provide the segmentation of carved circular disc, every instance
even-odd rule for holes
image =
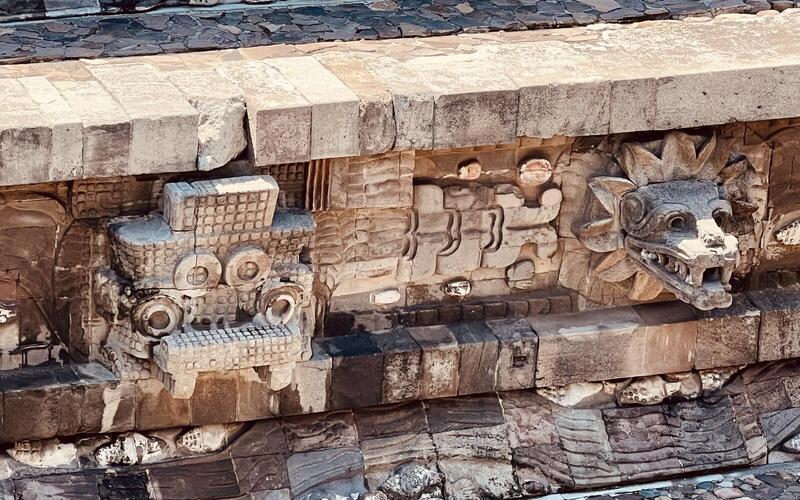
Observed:
[[[260,285],[269,273],[271,266],[271,260],[263,249],[255,247],[243,247],[233,251],[227,260],[224,273],[224,282],[239,289],[247,291],[255,288]]]
[[[170,333],[180,326],[183,318],[183,310],[174,300],[166,296],[156,296],[145,301],[137,305],[133,312],[133,322],[139,332],[143,334],[155,337],[161,337]]]
[[[216,287],[219,283],[222,271],[222,267],[218,259],[213,254],[202,252],[185,255],[178,263],[175,268],[173,280],[176,288],[180,290],[207,289]]]
[[[258,301],[259,311],[263,313],[267,321],[271,324],[275,325],[288,323],[294,316],[302,293],[298,286],[283,286],[285,287],[276,288],[263,292]]]

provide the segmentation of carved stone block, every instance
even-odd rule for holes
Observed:
[[[763,290],[747,292],[749,298],[761,312],[761,321],[758,339],[758,361],[766,361],[791,358],[800,356],[800,322],[797,315],[798,307],[800,303],[800,293],[788,290],[767,289]]]
[[[754,363],[757,357],[760,320],[760,311],[747,298],[743,293],[734,296],[732,305],[725,309],[706,311],[698,311],[697,342],[697,350],[695,363],[696,369],[707,369]]]
[[[602,380],[690,370],[694,363],[697,329],[693,314],[685,305],[655,304],[644,309],[620,308],[562,315],[535,316],[527,319],[538,336],[539,344],[537,367],[537,386],[565,385],[572,382]]]
[[[433,326],[431,327],[418,327],[409,329],[410,334],[422,349],[422,360],[420,386],[420,398],[425,399],[458,395],[459,379],[460,347],[453,333],[446,326]]]

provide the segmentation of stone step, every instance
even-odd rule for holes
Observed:
[[[106,402],[95,406],[75,406],[74,386],[94,388],[83,392],[93,395],[102,389],[111,401],[122,398],[118,417],[109,409],[104,425],[119,430],[140,430],[252,420],[281,415],[306,414],[420,400],[539,387],[560,387],[568,384],[740,366],[765,361],[800,357],[800,290],[759,290],[737,295],[729,309],[700,312],[679,301],[564,314],[408,328],[316,339],[312,343],[313,357],[295,364],[288,387],[275,391],[252,369],[198,373],[191,399],[174,399],[158,379],[120,382],[97,364],[69,367],[16,370],[0,373],[0,392],[3,398],[3,424],[0,443],[86,432],[84,424],[64,425],[57,418],[62,408],[85,408],[76,419],[97,430],[96,408],[111,408]],[[53,417],[38,419],[33,426],[24,416],[34,411]],[[84,381],[82,373],[103,373]]]
[[[229,162],[247,145],[251,160],[258,166],[404,150],[456,148],[513,143],[520,137],[585,136],[680,128],[800,116],[795,84],[800,73],[800,54],[792,42],[800,36],[797,8],[770,15],[727,15],[701,22],[658,21],[622,26],[617,29],[597,28],[441,37],[433,41],[399,40],[272,48],[255,48],[172,56],[156,56],[0,67],[0,186],[108,176],[206,170]],[[747,32],[747,44],[731,44],[720,34]],[[670,47],[670,57],[662,57],[664,47]]]

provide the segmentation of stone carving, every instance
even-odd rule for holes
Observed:
[[[301,211],[275,211],[279,188],[270,176],[248,176],[190,183],[169,183],[165,185],[161,213],[112,220],[107,224],[114,255],[112,267],[98,270],[95,276],[95,300],[110,326],[105,348],[119,359],[129,356],[154,361],[153,367],[175,397],[190,397],[198,373],[266,367],[263,374],[274,391],[287,385],[295,361],[310,356],[309,346],[314,320],[311,291],[311,269],[300,261],[300,252],[306,246],[314,225],[309,214]]]
[[[629,298],[636,300],[652,300],[665,288],[682,300],[704,310],[729,306],[731,302],[730,281],[740,255],[738,238],[732,231],[741,228],[757,207],[748,197],[753,169],[746,158],[731,157],[730,153],[717,150],[716,135],[708,138],[670,131],[662,141],[623,144],[615,156],[626,177],[598,176],[589,180],[584,214],[573,222],[573,231],[581,243],[592,251],[606,254],[594,267],[593,276],[608,282],[620,282],[633,277]]]

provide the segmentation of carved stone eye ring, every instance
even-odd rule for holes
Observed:
[[[682,214],[678,214],[668,217],[667,224],[670,229],[676,230],[680,230],[685,228],[686,224],[686,219]]]
[[[722,209],[718,209],[713,212],[712,217],[718,226],[722,227],[727,220],[730,215],[726,210]]]

